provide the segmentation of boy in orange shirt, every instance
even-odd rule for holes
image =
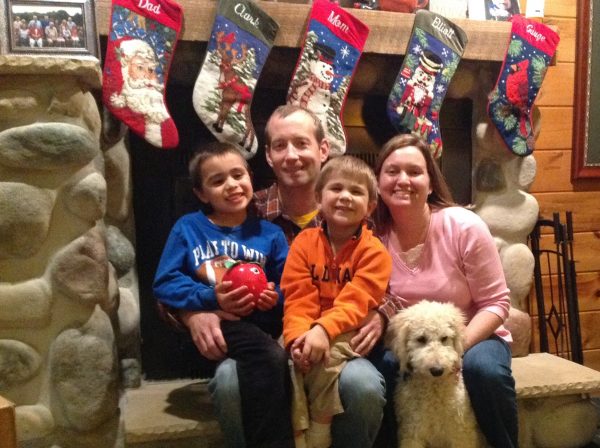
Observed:
[[[295,239],[290,249],[281,280],[281,288],[285,296],[284,313],[284,341],[294,363],[294,427],[296,431],[296,447],[325,448],[331,445],[331,422],[334,415],[344,412],[338,393],[338,377],[346,361],[359,356],[350,348],[350,341],[359,325],[371,310],[377,309],[385,293],[391,272],[391,258],[381,243],[366,226],[365,220],[375,208],[377,200],[377,181],[370,167],[362,161],[350,156],[341,156],[328,162],[320,173],[315,190],[323,223],[322,227],[303,230]]]

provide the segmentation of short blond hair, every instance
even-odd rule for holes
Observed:
[[[373,171],[369,165],[361,159],[348,155],[342,155],[329,160],[324,166],[319,174],[315,187],[315,194],[320,195],[325,185],[333,175],[341,175],[360,183],[366,187],[369,195],[369,202],[377,201],[377,180]]]
[[[268,120],[264,132],[267,149],[271,144],[271,137],[269,129],[269,125],[272,119],[276,117],[279,118],[285,118],[297,112],[304,113],[311,120],[314,127],[314,136],[316,141],[320,144],[325,137],[324,129],[321,121],[315,113],[308,109],[298,105],[292,104],[284,104],[275,109]]]

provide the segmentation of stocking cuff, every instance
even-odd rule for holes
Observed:
[[[179,4],[171,0],[113,0],[113,5],[118,5],[128,9],[141,16],[149,18],[175,30],[178,35],[180,33],[182,21],[182,10]]]
[[[242,0],[238,2],[224,1],[219,2],[217,10],[217,15],[225,17],[239,27],[240,29],[245,31],[254,37],[260,39],[268,48],[272,47],[274,41],[279,28],[278,23],[254,3],[251,1]]]
[[[415,20],[413,28],[420,29],[426,32],[444,44],[461,57],[467,44],[468,40],[466,33],[458,26],[454,23],[446,18],[440,15],[430,11],[421,9],[416,12],[415,16]]]
[[[516,35],[527,42],[532,46],[543,52],[549,56],[553,57],[560,39],[559,35],[547,26],[541,23],[529,20],[528,20],[521,15],[516,15],[511,18],[512,26],[511,35]]]
[[[325,0],[316,0],[313,6],[312,15],[311,19],[315,19],[329,29],[332,34],[351,45],[361,53],[369,33],[369,27],[333,3]]]

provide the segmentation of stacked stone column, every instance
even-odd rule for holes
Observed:
[[[16,404],[17,434],[21,446],[64,448],[110,448],[121,444],[118,413],[120,385],[139,383],[139,309],[135,276],[129,156],[119,133],[111,139],[102,138],[101,120],[93,89],[100,89],[101,75],[98,59],[37,56],[0,55],[0,394]]]

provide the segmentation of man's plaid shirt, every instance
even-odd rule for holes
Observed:
[[[266,220],[273,222],[281,227],[290,245],[295,237],[302,229],[293,222],[291,218],[283,213],[282,206],[279,196],[277,184],[273,184],[271,187],[255,192],[254,197],[254,204],[257,216]],[[322,221],[320,214],[318,214],[305,226],[308,228],[320,226]]]
[[[282,205],[279,196],[277,184],[273,184],[271,187],[255,192],[253,202],[257,216],[279,225],[282,229],[290,245],[295,237],[302,229],[291,220],[291,218],[284,214],[282,210]],[[398,312],[401,307],[399,301],[392,295],[386,294],[381,305],[377,310],[384,318],[386,322]],[[318,213],[306,226],[306,228],[316,227],[322,225],[322,217]]]

